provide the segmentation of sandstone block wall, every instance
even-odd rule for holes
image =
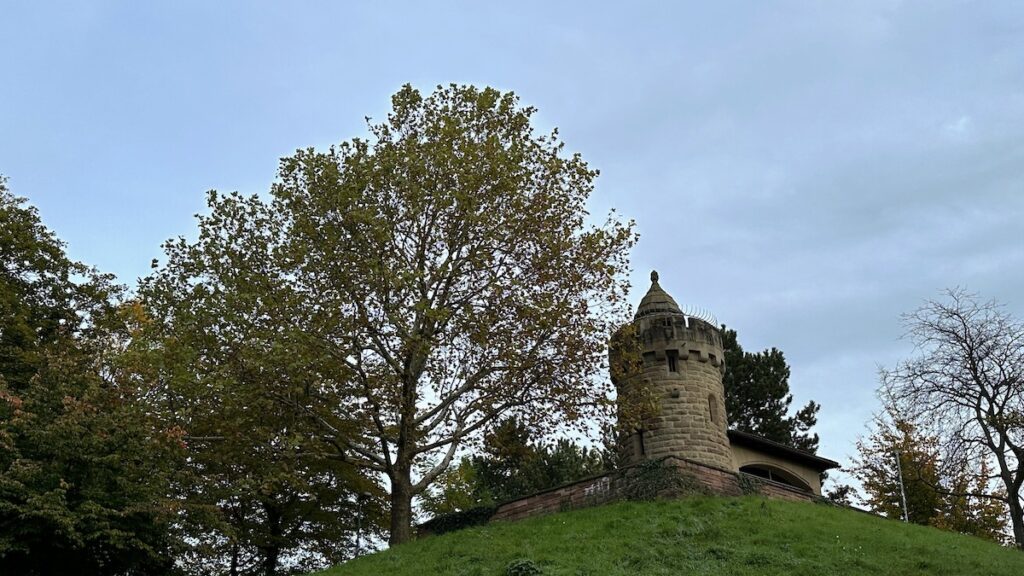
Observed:
[[[694,460],[714,467],[731,468],[733,459],[728,439],[722,375],[725,369],[721,339],[717,329],[704,321],[679,315],[638,318],[644,365],[641,373],[618,385],[621,392],[632,386],[647,386],[658,400],[658,414],[644,423],[643,429],[621,440],[620,450],[625,462],[631,464],[671,456]]]

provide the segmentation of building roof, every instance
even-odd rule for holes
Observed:
[[[755,450],[805,465],[819,472],[840,467],[838,462],[809,453],[751,433],[730,429],[728,435],[731,444],[742,445]]]
[[[658,282],[659,277],[657,271],[652,271],[651,276],[652,285],[641,301],[636,311],[635,318],[661,313],[682,315],[683,313],[676,301],[666,292],[661,288]]]

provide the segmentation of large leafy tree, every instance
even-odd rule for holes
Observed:
[[[586,203],[597,174],[577,155],[566,155],[556,133],[538,135],[530,124],[534,109],[520,106],[514,94],[465,86],[440,87],[427,97],[408,85],[395,95],[386,121],[370,125],[370,139],[355,139],[325,152],[303,151],[284,161],[273,191],[279,211],[289,215],[289,240],[296,284],[315,296],[324,313],[322,341],[349,365],[347,376],[356,384],[361,403],[353,410],[369,424],[365,437],[339,439],[371,469],[384,473],[390,484],[390,542],[409,540],[413,498],[420,494],[448,467],[460,447],[496,420],[509,414],[536,428],[575,422],[598,407],[609,391],[603,375],[608,334],[624,319],[628,251],[635,239],[630,225],[611,218],[602,226],[587,225]]]
[[[817,434],[809,431],[816,423],[820,405],[811,400],[791,416],[789,412],[793,399],[789,386],[790,369],[782,352],[775,348],[755,353],[745,351],[738,342],[736,331],[722,326],[722,334],[726,368],[723,378],[728,420],[732,427],[813,453],[817,450],[819,438]]]
[[[466,86],[441,87],[427,96],[407,85],[392,98],[392,110],[382,122],[369,124],[369,138],[356,138],[325,151],[303,150],[283,160],[270,202],[251,199],[244,212],[229,219],[218,202],[200,228],[210,236],[233,236],[240,247],[259,236],[279,242],[268,254],[275,271],[288,287],[288,313],[279,315],[295,336],[294,358],[323,357],[333,365],[333,371],[318,371],[302,394],[274,394],[282,409],[303,411],[342,460],[388,479],[390,543],[409,540],[414,502],[449,467],[458,452],[500,418],[513,415],[537,429],[583,421],[585,416],[606,410],[605,350],[612,328],[624,322],[627,258],[635,237],[631,225],[610,217],[604,225],[588,225],[586,206],[597,173],[577,155],[566,155],[556,133],[538,134],[530,123],[535,109],[521,106],[514,94]],[[234,266],[250,266],[244,249],[218,260]],[[280,297],[270,289],[251,295],[258,309]]]
[[[313,301],[306,300],[290,285],[285,259],[280,258],[280,218],[256,198],[210,195],[211,215],[201,218],[196,242],[179,239],[165,243],[167,262],[140,283],[138,329],[126,354],[140,379],[152,383],[151,405],[169,425],[182,429],[188,450],[187,465],[175,487],[190,545],[181,562],[196,573],[272,574],[319,569],[351,557],[359,524],[373,532],[380,523],[369,518],[380,505],[359,496],[364,493],[381,495],[379,487],[324,439],[324,432],[304,411],[314,404],[334,404],[341,412],[350,397],[338,376],[345,368],[330,354],[307,338]],[[331,440],[336,442],[342,432],[335,427]]]
[[[61,243],[41,222],[36,210],[9,193],[0,179],[0,572],[7,574],[158,574],[171,569],[173,558],[172,515],[164,500],[171,468],[179,459],[179,437],[155,424],[136,402],[142,391],[120,377],[110,359],[126,339],[124,316],[116,303],[120,290],[108,277],[68,258]]]

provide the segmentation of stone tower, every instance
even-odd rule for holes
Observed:
[[[625,464],[633,464],[644,460],[675,456],[730,471],[733,467],[728,437],[722,378],[725,368],[721,336],[717,327],[706,321],[684,314],[674,299],[659,286],[657,272],[651,272],[652,285],[638,307],[633,321],[642,356],[642,369],[620,381],[612,378],[621,398],[639,386],[646,386],[648,397],[655,399],[655,410],[633,429],[620,437],[619,450]]]

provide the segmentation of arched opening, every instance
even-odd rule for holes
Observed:
[[[752,464],[740,467],[739,471],[744,473],[774,481],[806,491],[811,492],[813,491],[809,485],[797,476],[778,467],[767,464]]]

